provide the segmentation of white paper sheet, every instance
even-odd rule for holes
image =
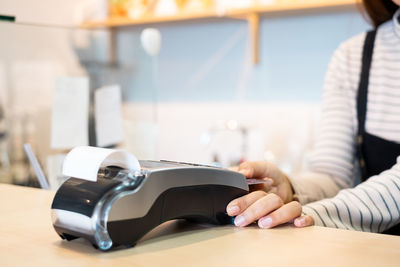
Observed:
[[[113,85],[111,86],[107,86],[97,89],[95,93],[95,121],[96,135],[97,145],[101,147],[117,144],[123,140],[123,128],[121,108],[121,104],[122,100],[120,87],[117,85]]]
[[[116,166],[127,169],[133,172],[140,171],[140,165],[136,157],[126,151],[120,150],[102,148],[86,146],[81,146],[73,149],[68,153],[64,160],[62,171],[63,175],[91,181],[97,181],[97,175],[100,168],[110,166]]]
[[[88,123],[89,101],[89,82],[87,77],[58,77],[56,81],[53,98],[53,104],[51,126],[51,148],[56,149],[68,149],[77,146],[88,145]]]

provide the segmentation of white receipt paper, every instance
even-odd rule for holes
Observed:
[[[97,179],[98,172],[101,167],[116,166],[127,169],[133,172],[140,171],[140,165],[136,157],[129,153],[122,150],[110,149],[86,146],[80,146],[71,150],[66,156],[63,163],[62,171],[63,175],[95,182]]]

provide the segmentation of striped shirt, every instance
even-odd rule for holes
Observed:
[[[397,158],[397,163],[389,169],[359,184],[360,178],[359,168],[356,156],[356,135],[358,127],[356,111],[356,99],[361,69],[362,50],[366,34],[362,33],[341,44],[334,54],[329,65],[325,80],[323,96],[320,131],[310,160],[309,171],[291,179],[294,188],[303,206],[303,212],[313,217],[316,225],[372,232],[381,232],[395,225],[400,223],[400,157]],[[378,28],[370,73],[366,121],[366,131],[371,134],[400,144],[400,25],[398,20],[400,9],[395,14],[394,19],[383,24]]]

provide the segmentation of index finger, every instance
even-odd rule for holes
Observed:
[[[227,209],[226,209],[229,216],[235,216],[239,214],[245,210],[251,205],[259,199],[267,195],[267,193],[263,191],[255,191],[248,194],[233,200],[227,205]]]

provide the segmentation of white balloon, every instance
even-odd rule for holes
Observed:
[[[156,56],[159,52],[161,47],[161,34],[159,30],[152,28],[148,28],[143,30],[140,37],[142,46],[147,53],[152,56]]]

